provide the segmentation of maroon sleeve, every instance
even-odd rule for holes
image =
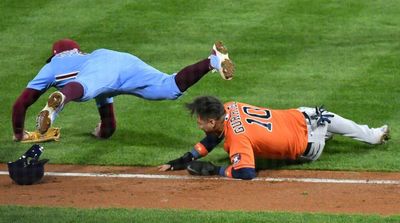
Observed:
[[[35,102],[42,94],[42,92],[34,89],[26,88],[21,94],[16,101],[13,106],[12,117],[12,121],[14,136],[15,136],[17,140],[21,140],[23,136],[24,124],[26,112],[27,108]]]
[[[116,128],[116,122],[113,109],[113,105],[111,102],[110,104],[106,104],[98,108],[101,120],[100,137],[103,138],[109,138],[114,132]]]

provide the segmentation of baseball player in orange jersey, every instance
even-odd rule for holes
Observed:
[[[174,170],[187,168],[189,173],[197,175],[216,175],[244,179],[251,179],[256,176],[255,167],[255,157],[275,159],[284,159],[299,160],[304,162],[317,160],[321,155],[325,145],[325,141],[335,134],[343,135],[370,144],[381,144],[389,140],[389,129],[387,125],[377,128],[371,128],[366,125],[361,125],[318,107],[314,108],[303,107],[296,109],[276,110],[260,107],[238,102],[230,102],[223,104],[216,98],[211,96],[203,96],[186,105],[191,113],[197,115],[198,127],[206,133],[206,137],[194,146],[192,150],[181,157],[170,161],[166,164],[159,166],[160,171]],[[224,167],[216,166],[209,162],[193,161],[205,156],[220,143],[225,138],[224,149],[230,155],[231,165]]]

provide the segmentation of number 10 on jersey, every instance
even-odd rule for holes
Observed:
[[[244,113],[251,117],[245,119],[245,121],[249,124],[256,124],[261,126],[265,128],[270,132],[272,132],[272,123],[267,121],[271,118],[271,113],[270,111],[266,109],[262,109],[255,107],[243,106],[245,107],[242,107]]]

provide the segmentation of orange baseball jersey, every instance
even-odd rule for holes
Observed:
[[[305,118],[301,112],[297,109],[279,110],[273,110],[266,108],[258,107],[243,103],[235,102],[229,102],[224,104],[226,113],[224,131],[225,138],[224,149],[229,153],[233,169],[248,168],[255,168],[255,161],[254,157],[260,157],[276,159],[295,159],[304,153],[308,143],[307,126]]]

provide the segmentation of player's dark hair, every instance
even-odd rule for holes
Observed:
[[[225,114],[225,112],[224,107],[222,103],[218,98],[211,96],[202,96],[195,98],[193,102],[191,103],[186,103],[186,108],[190,111],[191,115],[197,114],[196,115],[200,116],[201,119],[218,119],[222,118]]]

